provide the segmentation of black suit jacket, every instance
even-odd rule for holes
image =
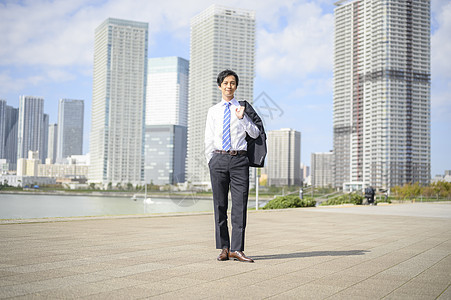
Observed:
[[[263,122],[251,105],[246,101],[239,101],[240,105],[245,107],[245,113],[250,119],[258,128],[261,134],[255,139],[251,138],[248,134],[246,134],[247,148],[247,154],[250,163],[249,166],[254,167],[263,167],[265,158],[267,153],[266,134],[264,129]]]

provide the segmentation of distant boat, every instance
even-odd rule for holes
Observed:
[[[152,198],[145,198],[143,201],[144,204],[151,204],[156,203],[150,199]]]
[[[145,190],[144,197],[142,197],[144,205],[145,204],[150,204],[154,203],[149,196],[148,198],[147,195],[147,184],[145,184]],[[134,194],[131,199],[135,201],[136,201],[141,198],[139,194]]]

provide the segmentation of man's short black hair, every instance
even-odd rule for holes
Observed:
[[[217,81],[218,86],[221,86],[222,83],[226,77],[230,76],[234,76],[236,81],[236,86],[238,86],[239,80],[238,76],[234,71],[227,69],[218,74]]]

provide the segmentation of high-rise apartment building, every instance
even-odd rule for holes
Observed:
[[[57,152],[58,131],[58,125],[56,124],[49,124],[49,129],[48,146],[47,159],[50,159],[50,163],[54,164],[56,162]]]
[[[384,189],[410,182],[428,183],[430,176],[430,1],[424,0],[411,1],[361,0],[343,1],[336,2],[335,15],[334,92],[334,121],[335,187],[341,187],[346,183],[358,183]]]
[[[191,49],[189,82],[188,133],[187,180],[196,183],[210,183],[209,173],[204,154],[204,135],[207,112],[210,107],[221,101],[221,93],[217,86],[216,79],[218,74],[225,69],[232,69],[239,75],[239,85],[235,95],[238,100],[247,100],[252,103],[253,97],[253,84],[255,73],[255,46],[256,40],[255,33],[256,27],[254,11],[225,7],[217,5],[212,5],[191,20]]]
[[[48,119],[48,115],[43,113],[44,105],[44,99],[40,97],[28,96],[20,96],[18,127],[18,137],[17,158],[27,158],[28,154],[28,151],[39,151],[38,156],[42,163],[44,162],[47,155],[46,151],[47,147]]]
[[[90,147],[91,163],[89,171],[89,181],[94,182],[108,184],[126,183],[139,184],[143,182],[145,109],[147,70],[148,24],[146,23],[108,18],[95,30],[92,121],[90,141]]]
[[[174,125],[187,126],[188,110],[188,94],[189,62],[181,57],[158,57],[158,58],[148,58],[147,90],[146,97],[146,125]]]
[[[334,187],[334,155],[332,151],[330,152],[319,152],[311,154],[311,185],[315,187]]]
[[[302,181],[301,168],[300,170],[301,158],[301,133],[292,129],[286,128],[278,130],[273,130],[268,132],[267,137],[268,152],[266,162],[266,168],[268,179],[268,186],[282,186],[301,185]]]
[[[60,99],[58,109],[58,129],[57,134],[58,134],[57,145],[57,161],[60,162],[69,156],[74,155],[81,155],[83,150],[83,138],[84,116],[84,100]]]

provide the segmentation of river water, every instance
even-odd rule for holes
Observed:
[[[26,219],[31,218],[64,217],[95,216],[114,215],[146,214],[155,213],[194,212],[213,211],[213,203],[212,199],[197,199],[190,197],[184,199],[180,198],[151,198],[151,201],[143,201],[143,199],[134,200],[128,197],[109,197],[54,195],[18,194],[0,194],[0,219]]]

